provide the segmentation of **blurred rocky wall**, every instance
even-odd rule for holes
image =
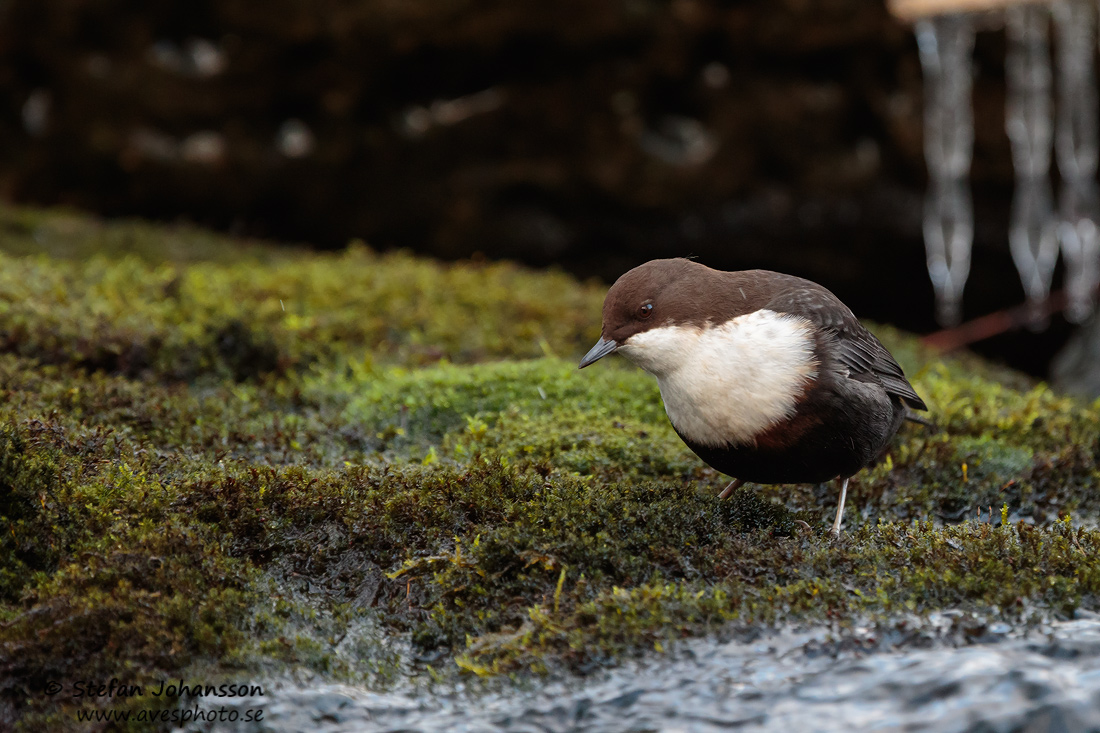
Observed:
[[[890,17],[881,0],[557,0],[7,0],[0,13],[0,195],[13,200],[72,204],[105,213],[188,219],[240,232],[338,246],[357,236],[378,247],[403,246],[447,258],[481,253],[613,278],[628,266],[655,256],[692,253],[720,267],[771,267],[812,277],[829,285],[863,314],[918,329],[931,328],[933,310],[921,243],[921,74],[911,31]],[[1023,297],[1008,256],[1005,229],[1012,173],[1003,127],[1003,37],[983,33],[977,51],[975,187],[979,231],[967,314],[1017,302]]]

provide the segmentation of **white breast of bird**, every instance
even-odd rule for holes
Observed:
[[[817,374],[811,323],[801,318],[764,309],[704,327],[668,324],[630,336],[618,352],[657,378],[666,411],[675,428],[689,441],[710,447],[752,444],[756,436],[794,414],[799,399]]]

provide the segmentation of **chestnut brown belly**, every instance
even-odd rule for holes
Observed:
[[[852,476],[878,459],[899,427],[903,413],[898,411],[893,417],[861,424],[837,424],[828,420],[806,429],[794,429],[789,440],[775,439],[783,436],[784,425],[776,426],[773,436],[761,436],[769,439],[759,440],[756,445],[713,447],[704,446],[679,436],[701,459],[720,472],[745,481],[764,484],[821,483],[835,478]]]

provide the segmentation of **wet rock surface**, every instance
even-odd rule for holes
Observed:
[[[7,2],[0,26],[0,56],[9,70],[1,79],[0,136],[14,143],[3,155],[3,191],[18,197],[79,203],[104,211],[175,215],[339,245],[358,235],[377,245],[400,244],[455,258],[477,251],[544,262],[585,257],[592,247],[636,260],[633,248],[664,250],[673,240],[717,244],[732,234],[783,235],[786,227],[836,233],[899,225],[889,211],[865,204],[886,183],[905,204],[924,178],[920,134],[920,75],[911,34],[879,4],[845,0],[827,5],[751,2],[730,7],[708,2],[573,2],[551,9],[537,2],[430,2],[409,6],[368,2],[283,2],[279,13],[256,1],[139,5]],[[760,257],[762,244],[751,235],[741,258]]]
[[[788,632],[750,642],[700,640],[686,643],[675,656],[636,664],[589,678],[560,680],[535,691],[498,691],[479,695],[465,690],[436,694],[379,693],[347,686],[276,687],[264,698],[241,702],[242,707],[263,706],[266,715],[263,724],[225,724],[212,730],[283,733],[293,731],[540,731],[913,730],[946,732],[1011,731],[1085,731],[1100,728],[1100,618],[1085,612],[1080,619],[1043,626],[1022,637],[1010,632],[1006,624],[987,624],[979,642],[958,648],[943,645],[950,632],[926,649],[910,643],[894,649],[869,637],[837,643],[827,630]],[[924,635],[930,641],[947,629],[967,627],[964,613],[935,616]]]

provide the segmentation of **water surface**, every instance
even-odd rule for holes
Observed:
[[[476,692],[463,687],[433,694],[405,692],[381,693],[343,685],[298,686],[274,682],[263,700],[242,701],[240,707],[263,705],[264,723],[218,725],[214,730],[331,733],[347,731],[521,733],[572,731],[799,731],[956,731],[981,732],[1100,731],[1100,616],[1082,612],[1076,620],[1051,623],[1018,635],[1005,624],[985,624],[960,647],[950,632],[962,628],[959,614],[934,614],[921,631],[931,648],[915,648],[912,635],[901,649],[865,629],[840,637],[824,629],[779,632],[752,642],[704,639],[685,642],[675,654],[651,658],[583,678],[558,678],[532,690],[508,689]]]

